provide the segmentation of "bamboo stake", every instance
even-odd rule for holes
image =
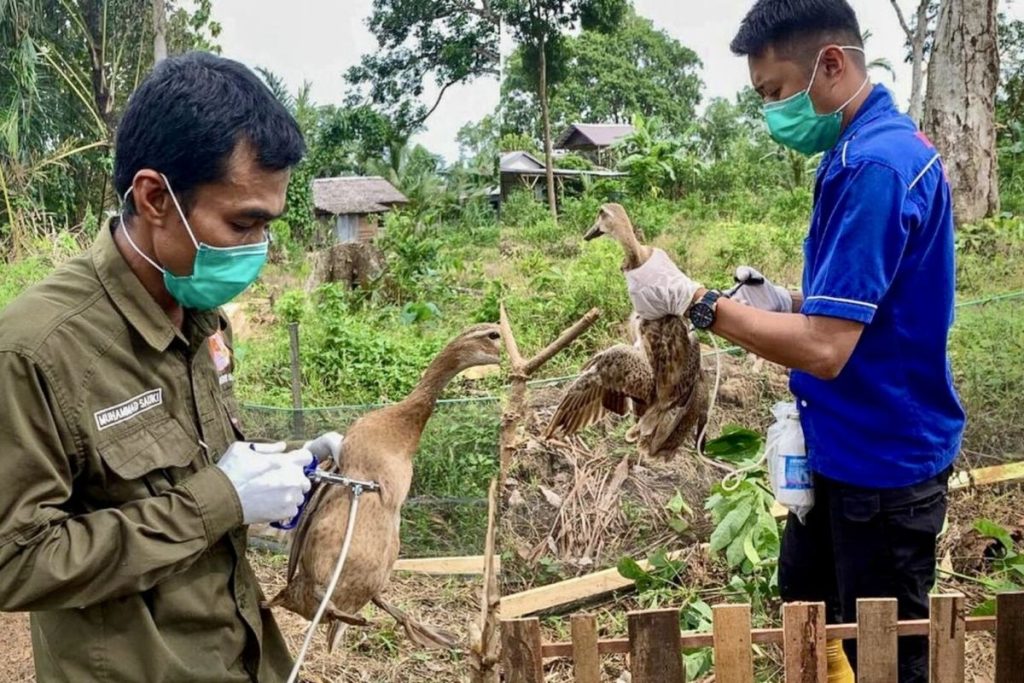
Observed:
[[[593,308],[572,326],[564,331],[552,342],[535,356],[526,361],[522,356],[511,325],[505,305],[501,303],[499,325],[511,365],[509,398],[502,416],[500,442],[500,470],[499,485],[503,486],[509,473],[517,442],[517,435],[527,411],[526,391],[529,378],[547,362],[573,342],[596,322],[600,314],[599,309]]]
[[[567,347],[595,323],[601,313],[597,308],[593,308],[571,327],[562,332],[560,336],[526,363],[525,370],[527,375],[532,375],[549,360]]]
[[[499,683],[499,674],[497,666],[499,660],[499,633],[498,612],[500,604],[500,597],[495,564],[495,520],[497,501],[497,480],[492,479],[489,489],[488,502],[488,518],[484,559],[484,575],[479,622],[471,625],[471,683]]]

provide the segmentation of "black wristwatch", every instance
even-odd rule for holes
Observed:
[[[698,329],[708,329],[713,326],[716,319],[716,311],[718,299],[723,296],[722,292],[714,290],[709,290],[705,294],[698,302],[692,304],[688,312],[689,318],[692,324]]]

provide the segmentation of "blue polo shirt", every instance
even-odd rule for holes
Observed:
[[[828,382],[794,370],[790,386],[798,401],[811,469],[827,477],[854,485],[876,488],[906,487],[941,473],[958,455],[966,416],[954,389],[946,342],[954,315],[955,274],[952,205],[949,185],[937,150],[911,119],[898,111],[887,88],[876,85],[834,148],[825,154],[817,174],[810,230],[804,245],[803,314],[855,320],[866,326],[846,367],[837,378]]]

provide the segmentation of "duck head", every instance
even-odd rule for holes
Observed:
[[[633,227],[624,207],[616,203],[608,203],[601,206],[597,217],[593,225],[584,236],[585,240],[590,241],[603,235],[607,235],[621,242],[626,241],[630,238],[635,238]]]
[[[448,344],[446,350],[455,357],[459,372],[472,367],[486,365],[492,365],[500,363],[502,346],[500,329],[498,325],[492,324],[479,324],[467,328]]]
[[[631,269],[643,264],[650,257],[651,248],[641,244],[638,239],[636,232],[623,206],[614,202],[602,205],[594,224],[584,236],[585,240],[589,241],[604,235],[611,237],[621,244],[626,256],[624,268]]]

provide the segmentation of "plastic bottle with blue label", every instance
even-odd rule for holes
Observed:
[[[765,450],[771,486],[777,502],[795,514],[801,523],[805,522],[807,513],[813,508],[814,502],[813,477],[810,469],[798,410],[794,402],[779,402],[772,408],[776,421],[768,430]]]

